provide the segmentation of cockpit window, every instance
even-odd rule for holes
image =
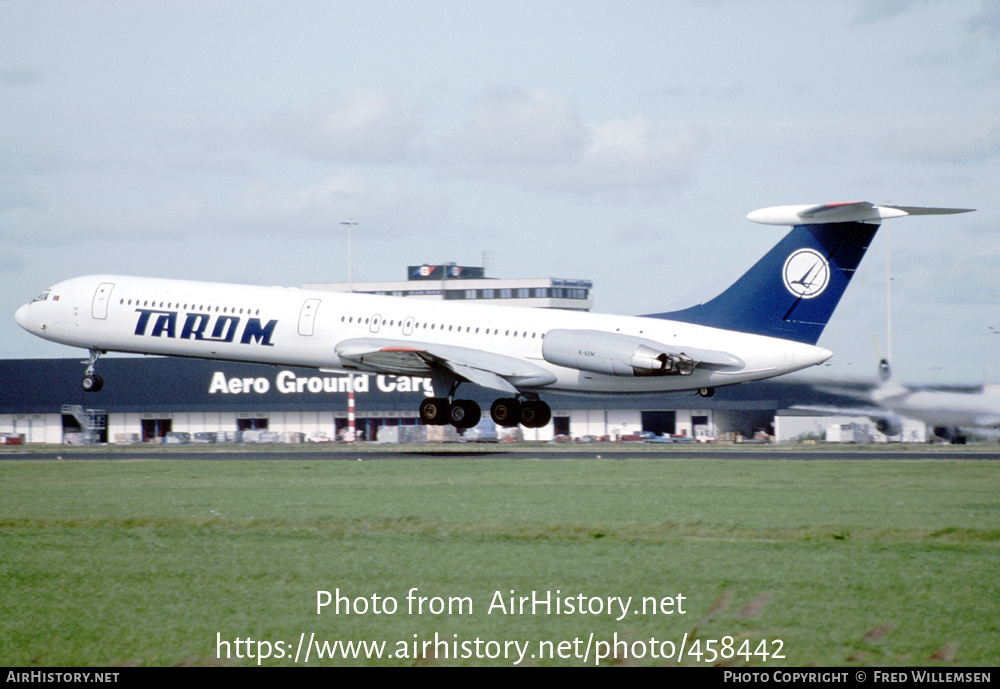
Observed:
[[[33,300],[35,302],[48,300],[51,290],[46,289],[38,296]]]

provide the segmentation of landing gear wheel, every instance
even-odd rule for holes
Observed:
[[[89,356],[87,360],[81,363],[87,364],[84,373],[85,374],[82,383],[82,387],[85,392],[96,392],[102,389],[103,385],[103,380],[100,376],[95,374],[95,367],[97,362],[102,354],[107,353],[102,350],[91,348],[89,351]]]
[[[471,428],[475,426],[479,423],[481,416],[481,410],[476,402],[469,400],[455,400],[451,405],[448,415],[451,424],[457,428]]]
[[[501,398],[494,401],[491,407],[491,417],[496,424],[505,427],[516,427],[520,421],[521,405],[516,398]]]
[[[709,387],[705,387],[707,388],[702,388],[698,391],[700,396],[707,398],[714,396],[715,392],[715,388]]]
[[[551,419],[551,410],[548,404],[539,400],[530,400],[525,402],[521,405],[520,420],[523,425],[528,428],[540,428],[548,424]]]
[[[419,410],[420,419],[424,424],[437,426],[447,424],[449,420],[449,405],[447,399],[432,397],[423,400],[420,405]]]

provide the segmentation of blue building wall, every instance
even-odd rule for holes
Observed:
[[[0,414],[57,413],[64,404],[98,407],[111,413],[134,412],[224,411],[347,409],[348,374],[323,373],[314,369],[161,357],[104,357],[97,366],[106,383],[98,393],[85,393],[80,387],[84,366],[79,359],[36,359],[0,360]],[[705,400],[693,393],[646,397],[543,396],[554,409],[635,409],[639,410],[704,409],[776,410],[799,404],[832,404],[850,406],[858,401],[817,391],[808,383],[779,379],[719,389],[714,397]],[[355,376],[356,400],[359,410],[404,412],[416,410],[424,394],[423,379],[400,376]],[[466,383],[459,390],[460,397],[475,399],[487,410],[497,393]]]

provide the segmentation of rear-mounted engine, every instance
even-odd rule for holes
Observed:
[[[630,336],[591,330],[557,330],[548,331],[543,342],[542,353],[545,360],[556,365],[604,374],[620,376],[640,376],[691,375],[698,363],[683,353],[665,351],[654,342]]]

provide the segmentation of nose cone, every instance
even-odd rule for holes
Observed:
[[[26,304],[17,309],[15,316],[15,321],[23,328],[30,331],[29,322],[29,316],[30,304]]]

